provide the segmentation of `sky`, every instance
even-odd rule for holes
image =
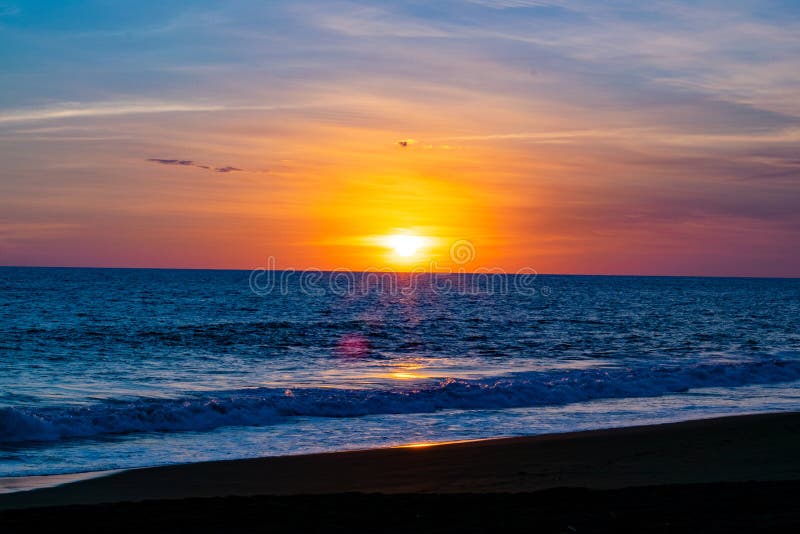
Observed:
[[[417,264],[449,265],[449,243],[469,241],[475,254],[458,268],[532,269],[542,273],[753,276],[800,276],[800,2],[690,2],[481,0],[385,2],[17,1],[0,2],[0,265],[214,268],[253,269],[274,257],[275,267],[334,269],[417,268]],[[388,235],[418,236],[426,245],[403,262],[386,247]]]

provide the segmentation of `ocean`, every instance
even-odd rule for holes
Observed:
[[[307,273],[189,270],[18,268],[0,268],[0,477],[70,473],[189,462],[535,434],[673,421],[732,414],[800,410],[800,279],[780,279],[525,275],[381,275],[358,273]]]

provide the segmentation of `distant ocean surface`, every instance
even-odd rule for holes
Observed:
[[[538,276],[525,292],[502,286],[514,277],[496,278],[483,284],[467,276],[434,286],[429,275],[411,291],[391,291],[364,283],[363,274],[353,274],[355,285],[344,292],[321,289],[338,286],[333,274],[320,274],[313,289],[294,277],[273,291],[252,292],[250,271],[224,271],[0,268],[0,476],[53,474],[187,462],[565,431],[670,421],[729,414],[800,409],[800,279],[776,279]]]

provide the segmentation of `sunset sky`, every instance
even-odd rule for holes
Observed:
[[[257,268],[273,255],[278,267],[359,269],[410,266],[387,255],[386,235],[420,235],[427,244],[414,260],[447,263],[449,242],[462,239],[473,242],[477,256],[467,267],[531,268],[541,273],[800,276],[800,2],[629,2],[490,0],[430,2],[137,2],[122,8],[117,2],[0,1],[0,265]]]

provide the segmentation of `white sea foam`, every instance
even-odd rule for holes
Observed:
[[[797,355],[785,354],[780,357],[755,361],[694,364],[686,366],[638,364],[626,367],[556,370],[519,373],[499,377],[471,380],[447,378],[418,384],[407,388],[361,390],[320,388],[275,389],[265,388],[191,394],[175,399],[140,399],[133,401],[108,401],[80,407],[8,407],[0,409],[0,443],[58,440],[140,432],[203,431],[225,426],[262,426],[285,422],[296,416],[347,418],[367,415],[428,413],[446,409],[495,409],[559,405],[590,400],[653,397],[705,387],[733,387],[794,381],[800,379],[800,360]]]

